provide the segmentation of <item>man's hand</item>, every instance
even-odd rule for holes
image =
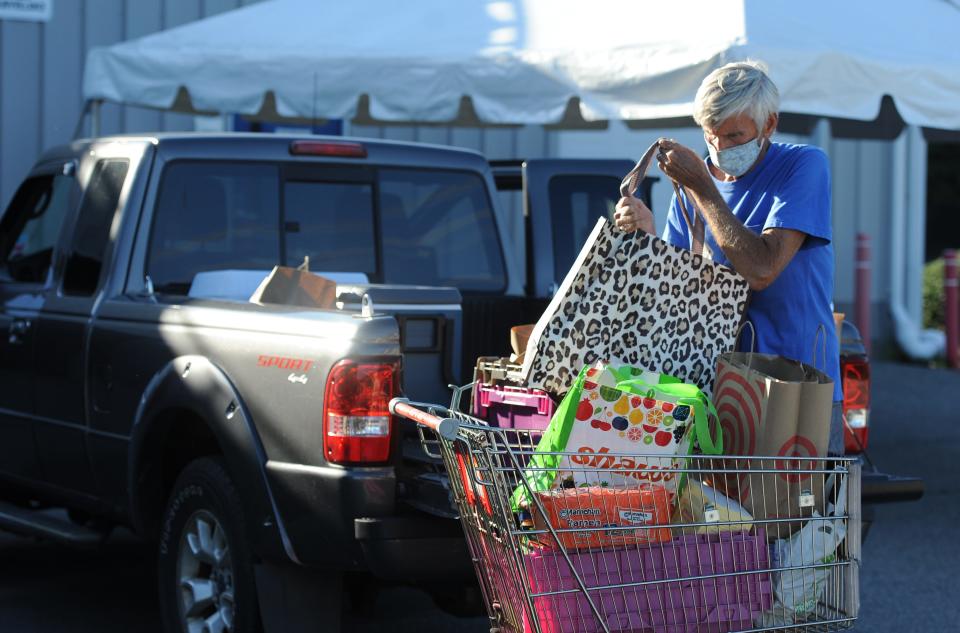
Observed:
[[[798,231],[779,228],[771,228],[758,235],[745,227],[733,214],[717,189],[703,159],[691,150],[670,139],[659,139],[660,150],[657,156],[660,169],[670,178],[686,189],[687,194],[710,228],[714,239],[735,270],[745,277],[753,290],[763,290],[776,280],[803,244],[808,235]]]
[[[648,207],[639,199],[633,196],[621,198],[617,204],[614,218],[616,226],[625,232],[631,232],[639,230],[651,234],[655,234],[654,218],[652,213]]]
[[[657,156],[659,168],[666,176],[680,185],[696,192],[703,192],[710,188],[714,188],[711,176],[703,159],[692,150],[671,139],[662,138],[658,140],[659,150]]]

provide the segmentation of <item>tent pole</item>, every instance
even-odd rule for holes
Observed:
[[[84,122],[86,117],[90,111],[90,100],[85,100],[72,137],[74,140],[83,137]]]
[[[91,137],[95,138],[100,135],[100,116],[102,100],[97,99],[90,101],[91,107]]]

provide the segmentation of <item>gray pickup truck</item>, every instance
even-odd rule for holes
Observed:
[[[79,140],[46,152],[19,188],[0,223],[0,528],[80,544],[96,544],[113,525],[126,525],[157,547],[160,600],[166,631],[338,631],[342,596],[363,593],[366,579],[422,584],[448,603],[452,588],[471,582],[472,570],[441,466],[422,452],[415,429],[390,417],[386,403],[400,393],[425,401],[447,401],[447,384],[468,382],[474,358],[508,352],[508,326],[536,321],[600,210],[611,211],[627,161],[542,161],[490,164],[476,152],[407,143],[262,135],[165,134]],[[337,307],[325,310],[247,302],[260,280],[277,264],[295,266],[309,258],[310,269],[339,281]]]

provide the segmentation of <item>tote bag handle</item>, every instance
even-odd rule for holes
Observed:
[[[684,196],[680,194],[682,189],[676,181],[672,181],[673,186],[681,212],[691,232],[691,251],[696,254],[703,255],[705,251],[705,224],[703,219],[696,208],[694,208],[695,218],[688,212],[684,200]],[[654,155],[660,147],[655,141],[645,152],[642,157],[623,179],[620,188],[621,197],[629,197],[634,195],[640,183],[646,175]]]
[[[718,419],[719,417],[713,403],[702,392],[697,386],[684,383],[672,383],[652,385],[641,379],[636,378],[619,382],[616,386],[618,390],[635,394],[650,394],[673,397],[678,404],[690,407],[694,414],[694,431],[697,444],[704,453],[710,455],[719,455],[723,453],[723,434],[719,427],[716,440],[711,436],[708,423],[709,419],[708,414]]]

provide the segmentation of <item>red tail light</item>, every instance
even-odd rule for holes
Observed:
[[[865,356],[854,356],[841,359],[841,370],[843,386],[843,406],[845,449],[847,453],[859,453],[866,449],[868,441],[869,429],[870,399],[870,375],[869,362]]]
[[[385,461],[389,458],[392,428],[392,419],[388,407],[389,401],[395,396],[398,379],[398,366],[394,363],[374,363],[360,362],[348,359],[338,362],[330,372],[326,385],[323,422],[325,455],[328,462],[337,463],[372,463]]]

